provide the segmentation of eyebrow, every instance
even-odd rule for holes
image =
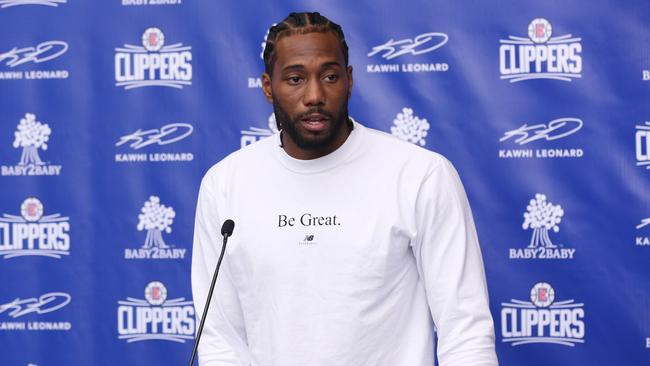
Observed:
[[[305,68],[304,65],[300,64],[292,64],[294,65],[289,65],[284,67],[281,71],[281,72],[285,72],[289,70],[301,70]],[[340,62],[334,61],[324,63],[321,67],[321,69],[329,68],[330,67],[334,66],[343,67]]]

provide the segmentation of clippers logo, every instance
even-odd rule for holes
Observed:
[[[154,86],[170,87],[181,89],[186,85],[191,85],[192,79],[192,55],[190,46],[184,46],[180,43],[165,45],[167,39],[160,29],[153,27],[145,30],[142,36],[142,47],[128,44],[121,48],[115,48],[115,74],[116,86],[126,89]]]
[[[529,125],[525,123],[519,128],[507,131],[498,141],[505,143],[514,144],[522,146],[538,140],[549,141],[553,141],[565,138],[576,133],[584,126],[582,119],[566,117],[556,119],[551,121],[547,124],[541,124]],[[584,149],[573,147],[572,148],[532,149],[499,149],[498,153],[499,159],[526,158],[530,159],[535,158],[541,159],[552,158],[580,158],[584,156]]]
[[[194,309],[192,301],[188,301],[183,298],[168,299],[167,289],[163,283],[158,281],[153,281],[146,286],[144,293],[145,299],[138,299],[129,297],[125,300],[118,301],[117,320],[118,339],[125,340],[129,343],[141,341],[160,340],[172,341],[182,343],[193,339],[195,330]]]
[[[636,128],[635,138],[636,148],[636,166],[645,166],[646,169],[650,169],[650,122],[646,122],[642,125],[637,125]]]
[[[264,128],[250,127],[249,130],[244,130],[240,131],[241,135],[240,144],[242,148],[266,137],[268,137],[278,132],[279,132],[276,121],[275,116],[272,112],[267,121],[268,128]]]
[[[449,39],[447,34],[439,32],[429,32],[418,35],[413,38],[407,38],[399,40],[392,39],[382,44],[373,47],[371,51],[367,55],[369,58],[378,56],[386,60],[391,60],[406,55],[418,56],[436,51],[446,45]],[[369,73],[395,73],[400,72],[404,73],[421,72],[447,72],[450,66],[444,62],[437,62],[435,63],[392,63],[366,64],[366,71]]]
[[[44,256],[59,259],[64,255],[70,255],[70,223],[68,217],[64,217],[59,214],[44,215],[44,205],[36,198],[26,198],[20,208],[21,216],[5,214],[0,219],[0,255],[5,259],[23,256]]]
[[[66,4],[68,0],[0,0],[0,8],[4,8],[25,5],[41,5],[53,7],[57,7],[61,4]]]
[[[191,135],[193,131],[193,125],[185,123],[172,123],[164,126],[159,129],[151,129],[145,130],[139,129],[133,133],[121,136],[115,144],[116,147],[122,146],[127,147],[133,150],[139,150],[151,145],[163,146],[175,143],[184,139]],[[157,152],[143,153],[119,153],[115,154],[115,162],[122,163],[153,162],[159,162],[163,163],[170,162],[188,162],[193,161],[194,155],[190,152]]]
[[[528,29],[528,38],[523,37],[511,36],[506,40],[500,40],[501,45],[499,49],[501,79],[508,80],[512,83],[532,79],[550,79],[570,82],[575,78],[580,78],[582,70],[582,51],[581,38],[574,37],[570,34],[552,37],[553,29],[549,21],[543,18],[537,18],[530,23]]]
[[[560,205],[554,205],[547,201],[546,195],[537,193],[534,198],[530,200],[524,215],[524,221],[521,226],[525,230],[529,229],[533,231],[529,244],[526,248],[522,249],[518,248],[509,248],[509,259],[573,259],[575,252],[575,248],[564,248],[562,244],[557,245],[552,242],[549,236],[549,231],[559,232],[559,225],[564,215],[564,211]]]
[[[650,247],[650,236],[637,236],[635,239],[635,245],[637,246],[641,246]],[[635,226],[637,230],[642,230],[647,231],[647,230],[646,226],[650,226],[650,217],[641,220],[639,224]]]
[[[0,304],[0,320],[4,318],[16,319],[25,316],[30,317],[30,314],[40,315],[55,312],[69,304],[72,298],[69,294],[62,292],[54,292],[41,295],[39,298],[33,297],[34,298],[23,299],[16,297],[10,303]],[[60,321],[56,322],[46,321],[0,321],[0,332],[1,331],[31,330],[38,331],[69,331],[72,327],[70,322]]]
[[[20,48],[14,47],[8,51],[0,54],[0,80],[33,79],[67,79],[70,73],[66,70],[47,70],[39,69],[20,71],[20,67],[25,69],[26,65],[41,64],[58,58],[67,52],[69,46],[66,42],[58,40],[54,40],[41,43],[35,46],[29,46]],[[10,70],[2,71],[1,66],[6,66]],[[12,71],[17,67],[19,67],[18,71]]]
[[[48,146],[47,143],[52,132],[48,124],[42,123],[36,120],[36,116],[30,113],[26,113],[24,118],[21,119],[14,134],[15,138],[13,142],[13,147],[22,151],[20,159],[17,165],[11,166],[1,166],[0,171],[2,176],[29,176],[60,175],[62,165],[52,165],[42,161],[39,155],[39,150],[47,150]]]
[[[173,245],[166,244],[162,236],[162,231],[168,234],[172,231],[171,226],[176,215],[175,211],[170,207],[161,204],[159,198],[155,196],[150,196],[149,200],[145,202],[138,217],[139,221],[137,227],[138,231],[146,230],[146,235],[144,243],[140,249],[125,249],[124,255],[125,259],[183,259],[187,250],[178,248]]]
[[[426,138],[430,125],[426,119],[422,119],[414,115],[412,109],[405,107],[396,117],[393,122],[393,126],[391,128],[391,134],[399,139],[422,146],[426,145]]]
[[[510,343],[514,346],[535,343],[549,343],[573,347],[578,343],[584,343],[585,331],[584,316],[585,318],[584,304],[575,302],[574,300],[556,301],[556,295],[552,286],[544,281],[534,285],[530,293],[530,301],[512,300],[508,303],[502,303],[501,318],[502,343]]]

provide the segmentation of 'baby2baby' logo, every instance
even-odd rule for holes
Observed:
[[[549,233],[556,233],[560,231],[559,225],[564,215],[564,211],[560,205],[555,205],[547,201],[546,195],[537,193],[534,198],[530,200],[527,209],[523,216],[524,220],[522,224],[523,229],[532,231],[529,243],[525,248],[509,248],[509,259],[573,259],[576,248],[564,248],[564,244],[554,244]]]
[[[16,165],[4,165],[0,166],[0,172],[2,176],[46,176],[59,175],[63,166],[52,164],[43,160],[39,154],[39,150],[46,151],[48,148],[48,143],[52,130],[48,124],[38,121],[33,113],[26,113],[24,117],[20,121],[14,134],[13,147],[21,152],[20,159]]]
[[[143,245],[139,248],[126,248],[124,254],[125,259],[184,259],[187,250],[182,248],[177,248],[173,245],[166,243],[163,237],[163,232],[168,234],[172,232],[171,226],[176,215],[175,211],[172,207],[168,207],[160,203],[160,199],[156,196],[150,196],[149,200],[145,202],[138,217],[137,231],[146,231],[146,234]]]

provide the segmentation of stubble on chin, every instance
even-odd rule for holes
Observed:
[[[322,149],[333,143],[342,128],[344,128],[348,120],[348,115],[347,100],[346,102],[338,115],[334,116],[317,108],[312,109],[292,119],[289,115],[280,105],[276,100],[273,100],[273,111],[278,125],[278,129],[287,133],[291,139],[300,149],[310,151]],[[299,131],[297,127],[303,117],[312,113],[319,113],[327,116],[331,124],[331,128],[326,135],[313,138],[306,137]]]
[[[323,149],[332,144],[338,135],[340,131],[345,125],[348,118],[347,107],[346,103],[339,116],[334,116],[319,109],[314,109],[299,115],[293,120],[288,114],[274,99],[273,104],[274,112],[278,126],[282,133],[286,132],[289,137],[300,149],[310,151]],[[303,117],[312,113],[320,113],[326,115],[331,123],[331,127],[326,135],[313,138],[305,137],[297,127]]]

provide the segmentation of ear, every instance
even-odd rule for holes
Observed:
[[[271,103],[273,102],[273,97],[271,85],[271,76],[267,73],[266,72],[262,74],[262,86],[263,92],[268,102]]]
[[[347,74],[348,78],[348,98],[352,97],[351,96],[353,84],[353,67],[350,65],[348,65],[346,69]]]

